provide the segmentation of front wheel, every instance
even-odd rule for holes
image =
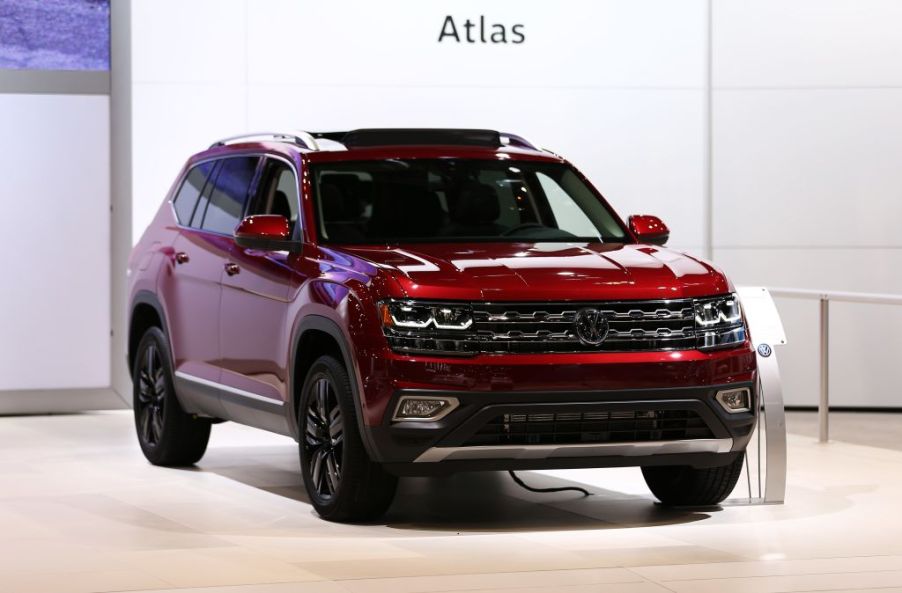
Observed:
[[[304,482],[311,503],[320,516],[327,520],[349,522],[373,519],[383,514],[391,504],[397,485],[397,478],[369,459],[357,427],[357,417],[349,377],[342,364],[332,356],[322,356],[314,362],[304,382],[298,408],[299,445],[300,463]]]
[[[725,465],[707,468],[696,468],[689,466],[654,466],[642,467],[642,472],[646,482],[652,492],[665,506],[709,506],[719,504],[732,492],[735,487],[743,467],[744,453]]]

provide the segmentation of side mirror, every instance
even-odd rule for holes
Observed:
[[[670,231],[663,221],[656,216],[648,215],[633,215],[628,218],[631,232],[635,235],[638,241],[645,243],[662,246],[666,244],[669,238]]]
[[[241,221],[235,231],[235,240],[238,245],[247,248],[271,251],[297,251],[299,242],[291,240],[291,228],[288,219],[281,215],[255,215],[247,217]]]

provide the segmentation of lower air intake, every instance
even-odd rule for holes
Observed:
[[[696,412],[689,410],[640,410],[638,411],[532,412],[502,414],[485,424],[466,442],[465,446],[532,445],[614,443],[624,443],[715,438],[708,426]]]

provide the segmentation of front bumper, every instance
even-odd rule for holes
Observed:
[[[486,392],[404,389],[395,390],[380,424],[365,427],[373,456],[391,471],[403,475],[426,475],[476,470],[541,469],[659,465],[713,466],[727,463],[745,450],[757,421],[758,397],[754,381],[700,387],[654,388],[623,390]],[[504,433],[512,424],[497,425],[498,419],[549,418],[604,418],[609,420],[595,422],[596,432],[575,437],[571,431],[564,440],[557,434],[547,433],[542,436]],[[445,417],[433,422],[392,421],[391,417],[399,398],[405,395],[454,396],[461,404]],[[748,387],[752,395],[752,411],[730,414],[714,399],[718,390]],[[690,438],[671,438],[679,432],[664,430],[666,422],[658,418],[690,418],[695,428],[681,436]],[[618,428],[616,419],[633,417],[635,433],[616,439],[603,431]],[[534,427],[551,430],[548,422]],[[486,436],[486,426],[497,431]]]

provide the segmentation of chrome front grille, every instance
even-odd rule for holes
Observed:
[[[492,353],[589,352],[636,351],[654,351],[696,348],[695,313],[692,299],[662,301],[627,301],[621,302],[536,304],[484,303],[474,304],[473,323],[477,351]],[[575,325],[577,314],[583,307],[596,309],[604,315],[608,324],[607,337],[598,345],[585,345],[577,335]]]

